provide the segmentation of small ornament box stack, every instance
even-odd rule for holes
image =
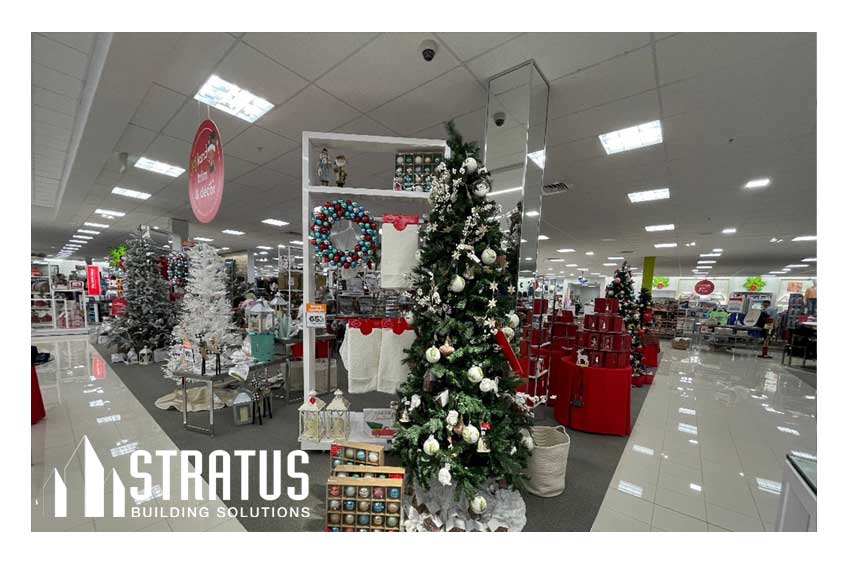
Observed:
[[[330,476],[326,486],[326,532],[396,532],[401,530],[403,497],[403,480],[399,478],[357,478]]]
[[[330,446],[331,467],[333,470],[337,467],[343,465],[357,465],[380,466],[384,466],[384,447],[376,444],[342,441],[336,441]]]
[[[405,473],[404,468],[391,466],[346,465],[337,465],[331,469],[331,475],[338,477],[363,478],[396,479],[404,479]]]
[[[395,161],[394,186],[394,191],[415,191],[430,192],[431,190],[434,169],[439,165],[443,157],[442,153],[403,153],[396,153]]]
[[[551,329],[552,339],[552,349],[568,353],[577,348],[577,339],[578,327],[574,319],[574,313],[570,310],[563,310],[558,313],[553,320]]]
[[[619,313],[619,305],[618,300],[610,298],[596,298],[594,308],[595,313],[591,315],[584,315],[584,331],[576,333],[575,345],[587,355],[590,367],[623,368],[630,364],[631,335],[625,332],[623,319]]]

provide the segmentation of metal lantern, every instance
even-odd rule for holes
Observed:
[[[299,413],[299,441],[321,441],[323,433],[321,411],[327,405],[316,395],[316,391],[311,391],[303,403],[298,409]]]
[[[145,345],[143,349],[139,352],[138,359],[140,365],[148,365],[152,363],[153,359],[153,352]]]
[[[288,302],[282,297],[281,292],[280,292],[270,301],[270,305],[274,310],[277,318],[282,318],[286,314]]]
[[[350,430],[350,413],[349,409],[350,403],[344,396],[342,390],[338,389],[334,392],[334,398],[323,411],[323,427],[325,438],[332,440],[347,440]]]
[[[235,425],[242,425],[251,424],[253,421],[253,401],[252,394],[246,388],[241,387],[238,391],[232,405],[234,422]]]
[[[252,357],[259,362],[266,362],[272,360],[274,351],[274,310],[263,300],[259,300],[253,305],[247,309],[248,329]]]

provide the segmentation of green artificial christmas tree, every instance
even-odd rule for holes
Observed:
[[[641,323],[641,327],[650,326],[651,322],[647,323],[645,322],[646,314],[646,310],[653,308],[653,301],[651,291],[647,288],[643,287],[640,291],[638,302],[639,318]]]
[[[406,358],[410,374],[401,387],[397,414],[401,425],[393,445],[419,487],[442,486],[455,501],[476,515],[485,512],[491,484],[500,490],[522,487],[522,474],[533,446],[528,429],[534,417],[516,390],[521,380],[513,374],[495,336],[499,330],[512,341],[519,321],[514,312],[516,290],[509,264],[513,241],[499,228],[500,207],[485,196],[490,191],[491,175],[477,159],[477,145],[465,143],[450,122],[448,128],[451,159],[438,166],[432,188],[430,222],[420,236],[419,264],[412,275],[413,324],[418,335]]]
[[[640,333],[640,308],[635,294],[631,270],[625,260],[621,267],[615,271],[614,278],[606,287],[606,297],[617,299],[619,303],[619,310],[624,320],[626,329],[632,337],[631,356],[632,375],[637,376],[641,370],[641,361],[642,355]]]
[[[170,290],[169,285],[162,275],[162,265],[158,254],[153,248],[149,239],[141,237],[132,237],[126,244],[126,250],[123,256],[126,272],[123,284],[123,291],[126,304],[124,312],[115,320],[111,333],[111,343],[117,346],[120,351],[127,351],[133,348],[138,352],[145,346],[154,349],[165,347],[169,342],[171,331],[176,321],[177,307],[169,298]]]

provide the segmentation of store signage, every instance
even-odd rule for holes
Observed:
[[[727,313],[737,313],[742,311],[743,297],[730,297],[727,306]]]
[[[711,294],[715,290],[715,286],[713,282],[709,280],[702,280],[697,282],[694,287],[695,293],[702,296]]]
[[[88,295],[100,295],[101,292],[100,281],[99,267],[95,265],[86,265],[87,291]]]
[[[214,219],[222,201],[224,182],[224,169],[223,152],[219,132],[213,121],[207,119],[201,123],[195,135],[190,154],[188,185],[190,203],[195,216],[201,223],[208,223]]]
[[[320,304],[306,303],[306,328],[326,328],[326,304]]]
[[[119,316],[123,314],[125,310],[127,303],[126,299],[122,298],[112,299],[112,316]]]

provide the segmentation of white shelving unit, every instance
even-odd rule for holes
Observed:
[[[302,134],[302,208],[303,274],[303,302],[313,304],[315,271],[314,256],[309,240],[310,220],[313,208],[332,196],[341,196],[358,200],[365,204],[376,201],[382,207],[386,200],[392,200],[405,210],[409,206],[416,206],[421,214],[428,209],[429,196],[428,192],[394,191],[391,182],[386,182],[385,190],[376,187],[322,186],[316,181],[315,164],[317,156],[324,146],[334,154],[341,154],[345,151],[394,154],[400,152],[443,151],[445,159],[450,158],[450,151],[445,140],[314,132],[306,131]],[[305,396],[314,389],[315,377],[315,329],[303,328],[303,383]],[[314,449],[315,444],[308,444]]]

